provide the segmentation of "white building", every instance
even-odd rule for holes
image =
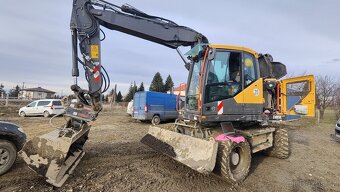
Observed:
[[[35,88],[30,88],[22,89],[19,94],[19,98],[22,99],[45,99],[54,98],[55,92],[46,89],[40,88],[42,87],[39,87]]]

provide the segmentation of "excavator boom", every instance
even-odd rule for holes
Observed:
[[[75,77],[75,84],[71,86],[71,90],[75,93],[79,102],[73,106],[67,106],[64,114],[68,119],[65,125],[54,131],[28,141],[21,152],[21,155],[30,168],[47,179],[46,181],[57,187],[61,187],[84,155],[83,146],[87,139],[91,127],[90,123],[95,120],[99,113],[102,109],[100,100],[101,94],[108,89],[110,80],[101,62],[101,42],[106,36],[100,28],[101,26],[166,46],[175,50],[180,46],[190,46],[192,47],[198,43],[208,43],[207,38],[194,30],[187,27],[178,25],[170,20],[155,16],[149,15],[129,5],[118,6],[101,0],[74,0],[70,25],[72,37],[72,76]],[[85,69],[85,76],[88,83],[88,90],[79,87],[76,80],[79,75],[79,64]],[[105,35],[101,40],[101,31]],[[78,58],[79,54],[83,58]]]

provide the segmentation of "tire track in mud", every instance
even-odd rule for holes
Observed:
[[[104,191],[203,191],[293,191],[318,191],[337,191],[340,186],[338,182],[340,175],[338,167],[339,163],[337,159],[340,149],[338,143],[328,142],[326,135],[331,131],[334,131],[334,125],[324,125],[314,128],[309,128],[304,125],[290,130],[292,134],[292,156],[286,160],[279,160],[275,158],[265,157],[261,154],[254,154],[250,173],[244,182],[237,186],[231,185],[212,175],[201,174],[189,168],[166,156],[156,152],[139,142],[148,130],[149,124],[136,122],[123,113],[113,113],[105,112],[100,115],[90,131],[89,139],[84,148],[86,153],[83,159],[62,188],[55,188],[48,184],[40,177],[30,170],[22,160],[18,159],[11,171],[0,177],[0,191]],[[48,120],[44,118],[29,118],[9,117],[11,121],[22,126],[31,138],[53,129],[48,126]],[[63,118],[56,118],[56,124],[63,123]]]
[[[94,170],[89,169],[85,172],[91,172],[95,171],[97,174],[88,176],[89,178],[83,178],[84,180],[89,179],[94,180],[101,185],[107,186],[108,182],[101,182],[105,178],[109,177],[111,181],[119,182],[119,186],[115,186],[117,191],[121,190],[154,191],[233,191],[233,187],[223,181],[211,175],[206,175],[198,173],[166,156],[160,154],[135,141],[134,143],[122,143],[111,145],[106,144],[105,146],[96,144],[91,147],[88,157],[84,158],[78,167],[78,170],[88,167],[95,167]],[[82,171],[81,173],[77,173],[76,177],[86,174]],[[133,185],[127,181],[130,180],[133,184]]]

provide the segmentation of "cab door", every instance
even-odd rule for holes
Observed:
[[[307,76],[303,76],[292,78],[282,80],[277,89],[278,93],[277,106],[279,113],[286,116],[285,120],[290,120],[286,117],[291,118],[305,116],[314,117],[315,115],[316,94],[315,91],[315,80],[313,75],[309,75]]]
[[[252,54],[247,52],[243,52],[242,68],[243,80],[242,79],[244,90],[237,95],[234,98],[236,102],[237,103],[243,106],[243,114],[248,115],[258,115],[262,114],[263,110],[263,105],[264,101],[263,96],[263,79],[259,77],[259,70],[257,61],[255,57],[256,56]]]
[[[43,114],[44,112],[45,111],[49,109],[47,108],[50,108],[52,104],[50,106],[49,104],[53,101],[38,101],[35,113],[38,114]]]
[[[28,115],[35,115],[36,113],[36,108],[37,102],[36,101],[29,104],[25,107],[24,112]]]
[[[242,115],[244,109],[242,104],[236,103],[234,97],[240,93],[243,89],[242,80],[242,52],[237,50],[217,49],[214,54],[211,60],[208,61],[205,68],[205,83],[203,91],[203,102],[202,109],[203,115],[216,115],[220,116],[227,115]]]

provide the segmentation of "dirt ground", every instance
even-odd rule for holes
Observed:
[[[140,139],[145,135],[150,124],[137,122],[124,113],[125,109],[121,108],[110,112],[103,112],[93,126],[90,133],[88,141],[85,145],[86,154],[76,169],[74,173],[61,188],[55,188],[48,184],[40,177],[29,169],[22,159],[18,159],[10,172],[0,177],[0,191],[215,191],[340,191],[340,143],[334,142],[329,135],[334,132],[334,123],[322,123],[317,125],[309,120],[304,120],[297,123],[293,123],[288,126],[292,153],[289,159],[283,160],[264,156],[263,154],[254,154],[252,158],[251,171],[245,181],[239,185],[233,185],[221,180],[213,175],[207,175],[201,174],[169,158],[154,151],[150,148],[140,143]],[[24,128],[29,139],[53,130],[49,124],[49,120],[42,117],[32,117],[20,118],[14,114],[0,117],[0,119],[13,122]],[[63,122],[63,118],[57,118],[54,123],[60,126]]]

